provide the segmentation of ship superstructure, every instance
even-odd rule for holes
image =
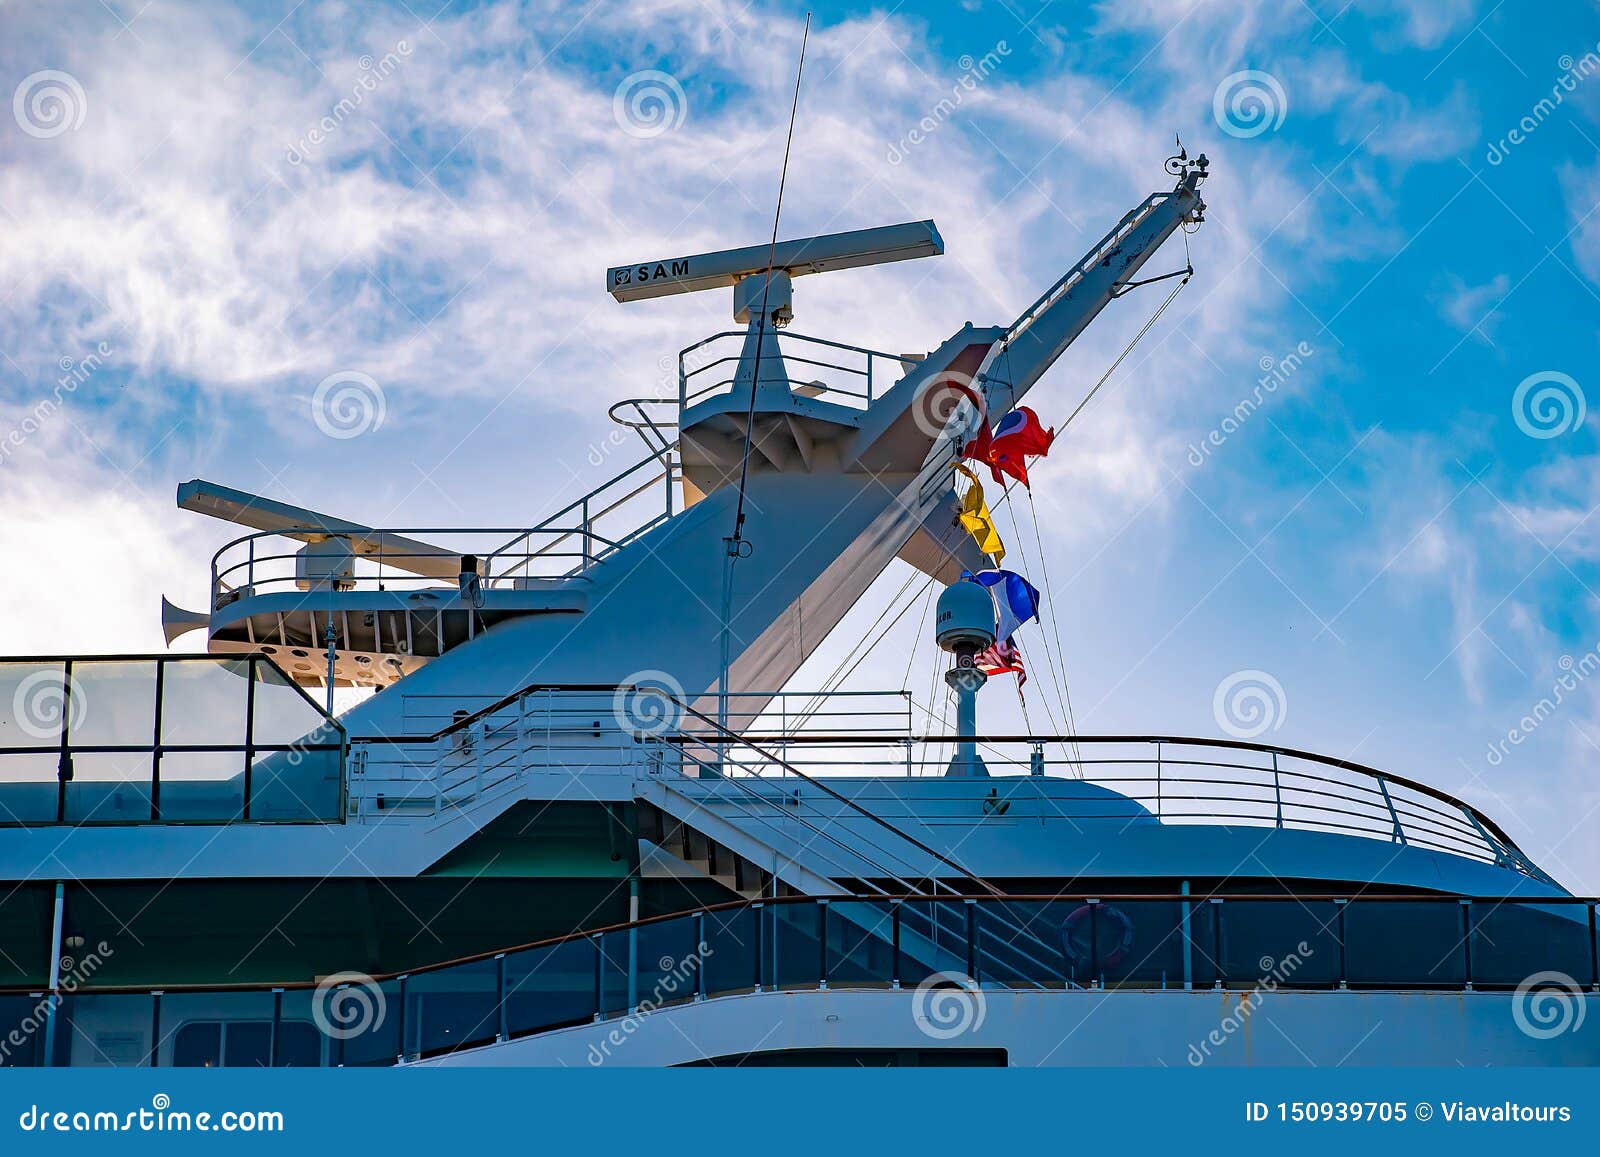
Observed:
[[[1247,994],[1271,987],[1280,1033],[1204,1052],[1221,1063],[1594,1063],[1600,1056],[1594,1028],[1551,1038],[1518,1031],[1516,990],[1539,972],[1567,976],[1580,1011],[1597,985],[1595,903],[1569,895],[1479,810],[1402,775],[1265,744],[1178,736],[983,735],[975,722],[976,653],[1005,641],[997,622],[939,629],[961,710],[956,733],[933,734],[905,692],[795,691],[791,678],[895,558],[951,589],[950,616],[997,604],[965,577],[993,572],[956,466],[1107,305],[1140,286],[1193,274],[1143,270],[1172,234],[1200,226],[1206,161],[1179,154],[1170,187],[1143,200],[1009,325],[964,327],[924,354],[888,354],[791,331],[797,279],[943,252],[931,220],[613,267],[605,289],[624,303],[677,292],[731,291],[738,324],[682,351],[677,399],[628,399],[612,409],[645,443],[644,458],[532,528],[375,527],[197,480],[179,487],[179,505],[249,530],[215,555],[207,610],[163,609],[171,638],[204,629],[207,655],[15,659],[0,663],[1,876],[13,884],[0,906],[1,1016],[33,1024],[6,1064],[775,1063],[1178,1064]],[[330,713],[334,685],[377,689],[342,716]]]

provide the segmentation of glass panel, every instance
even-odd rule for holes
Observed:
[[[703,959],[696,937],[699,922],[693,915],[680,917],[638,927],[636,992],[631,996],[630,1007],[648,1003],[651,1008],[692,1000],[698,990]]]
[[[886,985],[892,980],[893,952],[893,915],[889,903],[881,901],[843,901],[826,904],[827,938],[826,977],[831,984]]]
[[[338,1042],[324,1037],[313,1016],[314,989],[296,989],[282,993],[279,1016],[276,1063],[278,1067],[319,1067],[334,1063]]]
[[[339,751],[311,749],[258,754],[252,765],[249,819],[257,821],[332,821],[340,818],[341,762]]]
[[[599,938],[600,964],[600,1010],[607,1015],[619,1015],[628,1011],[631,1006],[628,979],[629,939],[625,932],[608,932]]]
[[[253,739],[257,745],[294,745],[301,742],[316,744],[339,743],[341,738],[338,729],[306,695],[283,675],[262,661],[256,664],[255,715]]]
[[[499,1033],[498,994],[498,962],[488,959],[412,976],[407,984],[407,1029],[411,1052],[426,1055],[493,1041]]]
[[[1095,933],[1099,967],[1104,984],[1168,988],[1183,988],[1186,977],[1186,962],[1189,976],[1193,976],[1194,958],[1191,928],[1190,940],[1186,942],[1184,931],[1184,904],[1180,901],[1114,901],[1097,905]]]
[[[703,965],[708,995],[754,989],[757,982],[758,916],[762,909],[743,907],[721,911],[707,912],[704,917],[705,937],[708,949]]]
[[[1559,972],[1579,983],[1586,986],[1594,981],[1587,906],[1582,903],[1550,904],[1476,902],[1472,903],[1471,978],[1474,984],[1516,986],[1538,972]]]
[[[75,1067],[131,1067],[148,1065],[154,1026],[155,998],[147,994],[121,994],[89,995],[77,994],[63,997],[58,1013],[62,1022],[54,1052],[54,1064]]]
[[[1330,986],[1337,983],[1339,972],[1339,951],[1337,937],[1337,906],[1330,901],[1225,900],[1222,905],[1222,961],[1228,986],[1247,988],[1272,983],[1280,987]]]
[[[159,1067],[217,1067],[227,1064],[267,1065],[274,1008],[273,994],[269,991],[226,991],[201,993],[169,993],[160,998],[158,1062]],[[254,1053],[249,1052],[251,1039],[260,1045]],[[242,1058],[238,1062],[228,1059],[231,1054]]]
[[[53,823],[57,819],[59,754],[54,753],[19,753],[0,750],[0,823]],[[0,697],[0,708],[5,703]]]
[[[163,676],[162,742],[166,744],[243,746],[246,739],[247,681],[249,664],[244,661],[168,661]]]
[[[170,1053],[164,1060],[172,1067],[220,1067],[222,1062],[222,1026],[220,1022],[202,1022],[182,1025],[173,1036],[170,1043]]]
[[[156,664],[152,661],[74,662],[71,677],[71,701],[68,739],[71,745],[153,746],[154,741]]]
[[[914,986],[937,971],[965,975],[968,971],[968,905],[958,901],[906,902],[901,905],[901,946],[898,974],[903,985]]]
[[[71,758],[72,778],[67,782],[65,816],[68,823],[148,822],[151,818],[151,771],[153,755],[150,751],[109,753],[75,752]]]
[[[0,995],[0,1067],[37,1067],[43,1065],[43,1047],[48,996],[41,994]]]
[[[61,737],[65,680],[63,663],[0,663],[0,749],[59,744]]]
[[[223,1065],[230,1068],[251,1067],[269,1067],[271,1063],[271,1050],[273,1027],[271,1021],[251,1021],[247,1022],[230,1022],[226,1027],[224,1042]]]
[[[322,1038],[315,1024],[309,1020],[301,1019],[289,1020],[286,1015],[278,1027],[276,1067],[315,1067],[324,1064]]]
[[[242,749],[231,752],[163,752],[159,764],[160,786],[159,810],[162,821],[233,821],[242,817],[244,801],[244,754]]]
[[[595,968],[596,950],[592,938],[584,938],[511,954],[506,957],[506,1018],[509,1035],[515,1036],[554,1027],[592,1021],[596,1012],[595,989]]]
[[[774,970],[772,979],[775,987],[816,987],[820,981],[822,968],[819,921],[819,906],[815,902],[770,904],[769,928],[774,949]]]
[[[1025,902],[987,903],[977,905],[979,978],[984,981],[1057,984],[1079,978],[1077,969],[1064,953],[1061,929],[1064,918],[1079,905]]]
[[[1379,902],[1356,900],[1345,906],[1346,978],[1350,984],[1423,985],[1432,988],[1461,986],[1466,980],[1462,906],[1453,900]]]
[[[351,1067],[391,1066],[395,1064],[401,1049],[400,1033],[402,1020],[401,983],[398,979],[380,983],[376,995],[368,985],[363,991],[352,987],[342,999],[338,988],[321,995],[320,1008],[334,1029],[352,1034],[333,1041],[333,1054],[343,1065]]]

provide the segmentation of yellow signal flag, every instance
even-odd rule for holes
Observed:
[[[986,502],[981,482],[973,471],[961,464],[954,464],[954,469],[968,478],[972,482],[962,501],[962,508],[958,516],[961,525],[971,534],[981,551],[991,556],[997,564],[1003,562],[1006,551],[993,520],[992,514]]]

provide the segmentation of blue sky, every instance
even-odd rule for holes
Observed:
[[[1035,726],[1051,685],[1042,663],[1058,632],[1081,731],[1217,734],[1214,692],[1235,671],[1266,671],[1283,689],[1267,739],[1381,765],[1460,793],[1496,817],[1570,886],[1600,890],[1600,682],[1575,677],[1523,741],[1506,737],[1600,641],[1594,379],[1600,272],[1600,18],[1589,4],[1306,0],[1083,5],[968,0],[946,5],[817,4],[784,220],[789,235],[934,216],[949,246],[944,259],[801,282],[797,328],[880,349],[928,349],[964,322],[1007,323],[1140,197],[1169,183],[1160,167],[1175,134],[1213,159],[1208,222],[1190,241],[1197,277],[1033,474],[1046,567],[1022,527],[1030,577],[1052,579],[1053,631],[1029,637]],[[0,555],[51,560],[52,580],[13,565],[1,581],[0,648],[9,653],[158,647],[157,594],[201,605],[208,557],[228,531],[171,507],[175,483],[198,475],[385,525],[524,524],[605,478],[609,402],[667,390],[676,350],[728,321],[721,295],[619,307],[600,292],[604,268],[638,255],[746,245],[767,236],[803,6],[693,1],[627,4],[337,4],[13,3],[0,6],[0,70],[15,101],[0,127]],[[1029,399],[1048,423],[1062,420],[1150,314],[1150,291],[1115,304]],[[311,417],[316,384],[338,372],[365,373],[383,393],[383,422],[353,438],[329,438]],[[934,667],[912,612],[851,681],[857,686],[914,685]],[[671,76],[669,128],[651,134],[617,117],[617,90],[643,70]],[[1287,358],[1295,368],[1196,465],[1193,452]],[[1517,418],[1518,385],[1536,374],[1570,405]],[[59,387],[63,362],[92,367],[45,420],[24,424]],[[845,626],[871,622],[906,578],[896,568]],[[849,647],[846,629],[799,680],[820,681]],[[315,145],[307,134],[358,89],[362,99]],[[1226,98],[1244,84],[1267,98],[1233,115]],[[984,705],[997,725],[1012,706],[991,694]],[[937,125],[907,149],[907,132],[929,116]]]

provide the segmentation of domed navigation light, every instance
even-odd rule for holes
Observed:
[[[975,665],[976,656],[997,641],[995,604],[987,588],[972,582],[962,581],[945,588],[936,605],[935,640],[939,647],[955,656],[955,666],[946,672],[945,681],[955,694],[957,702],[956,749],[946,772],[947,776],[987,778],[989,773],[976,747],[976,695],[988,679]]]

